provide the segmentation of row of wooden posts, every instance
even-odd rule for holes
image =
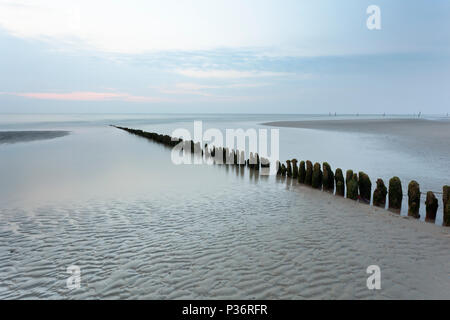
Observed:
[[[369,204],[371,203],[372,183],[368,175],[362,171],[357,174],[351,170],[346,171],[345,180],[342,169],[338,168],[333,172],[330,165],[325,161],[321,167],[320,163],[313,163],[308,160],[299,162],[295,158],[284,163],[276,162],[277,175],[295,179],[299,183],[343,197]],[[254,170],[270,167],[269,160],[251,152],[249,158],[245,159],[245,151],[233,150],[214,146],[209,150],[207,143],[203,150],[199,142],[195,143],[189,140],[183,142],[186,144],[184,149],[196,154],[209,156],[214,159],[214,163],[246,166]],[[382,179],[377,179],[372,201],[373,205],[382,208],[386,208],[386,201],[388,197],[388,209],[394,212],[400,213],[403,197],[402,183],[398,177],[390,178],[388,188]],[[412,180],[408,186],[408,215],[415,218],[420,218],[419,214],[421,193],[419,182]],[[178,145],[183,139],[174,139],[167,135],[115,126],[117,128],[171,147]],[[438,200],[432,191],[428,191],[426,195],[426,221],[435,222],[438,206]],[[443,226],[450,226],[450,186],[446,185],[443,189]]]

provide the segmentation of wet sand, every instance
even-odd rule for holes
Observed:
[[[10,144],[22,142],[28,142],[42,140],[47,140],[62,137],[67,135],[70,133],[67,131],[0,131],[0,144]]]
[[[450,121],[438,121],[422,119],[362,119],[360,120],[324,120],[302,121],[280,121],[263,123],[263,125],[281,127],[328,130],[333,131],[384,134],[402,136],[413,138],[424,139],[430,138],[439,140],[450,139]]]

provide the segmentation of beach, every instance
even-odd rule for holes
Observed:
[[[88,117],[85,125],[73,124],[69,116],[67,121],[42,125],[34,122],[27,130],[54,130],[71,131],[70,135],[52,139],[1,145],[0,218],[0,297],[6,299],[334,299],[450,299],[450,229],[418,220],[312,189],[287,178],[259,176],[247,168],[213,165],[173,165],[170,160],[170,149],[107,125],[111,118],[95,123]],[[167,116],[115,119],[116,124],[167,133],[178,127],[187,127],[193,119],[203,119],[207,125],[222,128],[256,126],[269,116],[262,116],[249,123],[248,117],[220,116],[189,117]],[[281,128],[280,135],[284,159],[292,153],[308,157],[309,151],[318,158],[324,148],[315,142],[335,138],[337,148],[345,147],[347,137],[364,140],[368,137],[320,130]],[[76,265],[81,268],[81,288],[74,290],[66,288],[67,266]],[[366,285],[369,265],[379,265],[381,272],[381,290],[369,290]],[[363,149],[358,158],[345,157],[368,167],[372,163],[364,161],[367,150]],[[372,140],[371,145],[385,146],[385,141]],[[26,125],[9,123],[8,130]],[[402,165],[413,176],[416,168]],[[330,160],[335,170],[338,158]],[[289,116],[272,116],[281,120]]]

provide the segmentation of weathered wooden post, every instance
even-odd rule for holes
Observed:
[[[331,167],[327,162],[324,162],[323,165],[323,190],[329,192],[333,193],[334,191],[334,186],[335,182],[333,170],[332,172]]]
[[[443,204],[444,208],[443,209],[443,225],[446,226],[450,226],[450,186],[448,185],[447,185],[443,187]]]
[[[277,175],[281,175],[282,171],[282,169],[281,164],[279,160],[276,160],[276,163]]]
[[[359,172],[359,178],[358,182],[360,197],[362,201],[368,204],[370,204],[371,196],[371,190],[372,186],[371,181],[369,177],[366,173],[362,172]]]
[[[306,173],[305,165],[305,161],[301,161],[300,164],[299,169],[298,182],[303,184],[305,183]]]
[[[245,166],[245,152],[243,151],[241,151],[240,162],[240,166]]]
[[[290,160],[286,160],[287,168],[287,175],[288,177],[292,177],[292,171],[291,162]]]
[[[305,184],[311,186],[312,184],[312,180],[313,166],[311,161],[307,160],[306,163],[306,171],[305,180]]]
[[[420,218],[419,210],[420,206],[420,197],[421,195],[420,188],[419,184],[415,181],[414,180],[409,183],[408,188],[408,216],[411,216],[415,218]]]
[[[312,187],[316,189],[322,189],[322,181],[323,175],[320,164],[316,162],[314,165],[313,169],[312,180]]]
[[[255,169],[258,170],[260,169],[260,158],[258,153],[256,153],[256,158]]]
[[[252,169],[253,169],[254,161],[254,157],[253,152],[250,152],[249,159],[249,168]]]
[[[336,191],[336,195],[344,197],[345,195],[345,183],[343,173],[341,168],[337,168],[335,173]]]
[[[282,163],[281,170],[281,176],[284,176],[285,178],[287,171],[286,166],[283,164]]]
[[[292,164],[292,172],[293,170],[292,175],[293,179],[298,179],[298,168],[297,164],[298,160],[297,159],[293,159],[291,160]]]
[[[399,178],[398,177],[394,177],[389,180],[389,192],[388,190],[389,198],[389,209],[390,209],[395,212],[400,213],[403,195],[401,182]]]
[[[353,177],[353,170],[347,170],[346,173],[346,184],[347,194],[347,198],[349,198],[349,184],[351,181]]]
[[[358,198],[358,177],[356,173],[354,173],[352,177],[347,182],[347,198],[351,199],[352,200],[357,200]]]
[[[377,185],[373,195],[373,205],[379,207],[385,208],[386,204],[386,201],[387,189],[382,179],[377,179],[376,184]]]
[[[434,223],[435,222],[438,206],[438,200],[434,194],[434,193],[430,191],[428,192],[427,193],[426,200],[425,205],[426,203],[426,216],[425,221]]]

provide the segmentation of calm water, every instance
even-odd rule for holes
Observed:
[[[291,273],[282,265],[272,265],[276,261],[299,258],[286,256],[290,248],[280,247],[269,248],[272,238],[288,244],[291,238],[283,239],[298,232],[290,229],[283,235],[269,227],[278,225],[282,229],[299,222],[298,209],[309,213],[308,201],[314,201],[287,190],[289,186],[273,177],[251,176],[248,171],[225,166],[174,166],[170,161],[170,150],[107,125],[112,124],[169,134],[176,128],[186,128],[193,131],[193,120],[203,120],[205,128],[271,128],[259,125],[266,121],[324,118],[319,116],[265,115],[0,115],[0,131],[29,130],[53,130],[70,131],[69,135],[53,139],[0,145],[0,298],[174,298],[229,297],[240,298],[339,297],[332,281],[321,290],[303,290],[304,294],[290,292],[294,289],[285,284]],[[408,180],[417,179],[423,190],[440,191],[450,176],[447,154],[415,152],[401,146],[405,143],[393,137],[301,129],[281,128],[280,133],[280,159],[296,158],[314,161],[328,161],[334,168],[364,170],[374,182],[379,177],[387,180],[395,174],[402,179],[405,191]],[[82,268],[82,288],[71,292],[65,287],[66,269],[72,263]],[[267,280],[264,285],[249,277],[248,287],[226,286],[232,280],[245,283],[246,276],[258,271],[258,276]],[[368,297],[362,281],[346,297]],[[283,284],[283,289],[272,283],[275,279]],[[439,209],[437,223],[442,223],[442,213]],[[265,256],[254,252],[272,252]],[[273,273],[283,277],[273,279]],[[229,280],[234,273],[240,274]],[[330,293],[328,285],[335,290]]]

